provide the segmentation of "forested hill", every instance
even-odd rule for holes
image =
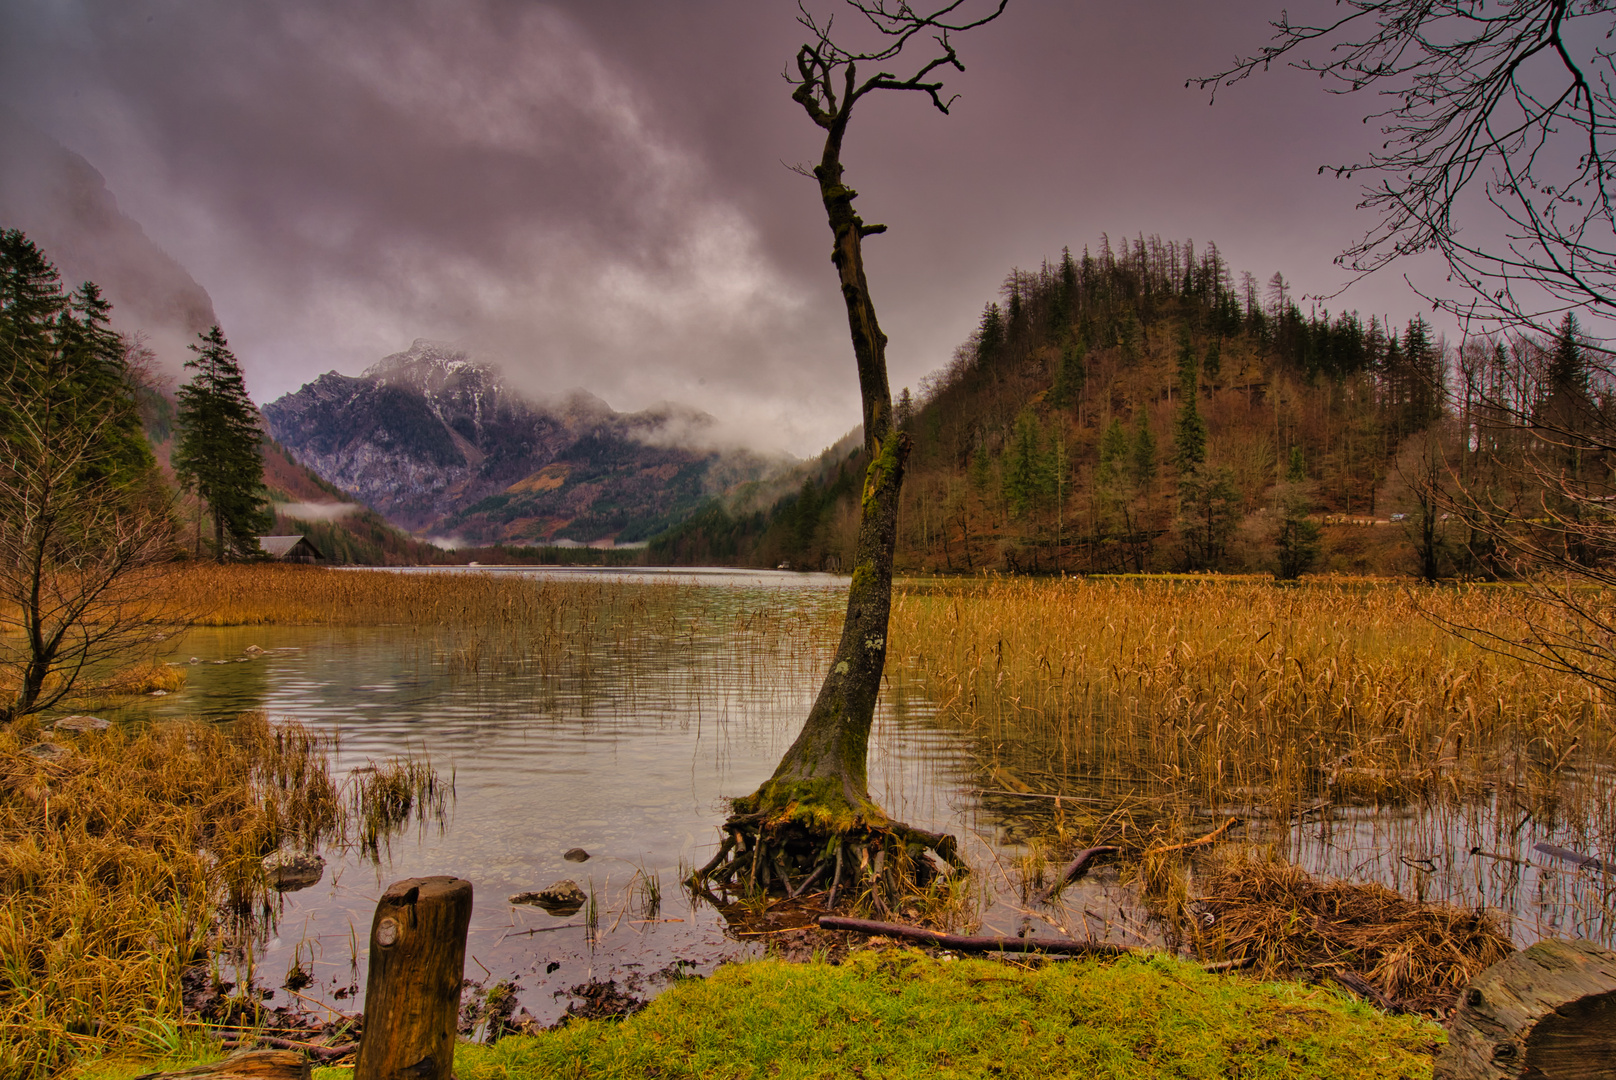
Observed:
[[[1280,273],[1261,286],[1250,273],[1236,276],[1213,247],[1150,237],[1115,248],[1108,240],[1031,272],[1014,270],[948,366],[899,398],[899,418],[913,440],[900,527],[898,566],[913,571],[1115,572],[1181,569],[1272,570],[1284,548],[1310,568],[1405,571],[1412,558],[1407,531],[1390,518],[1409,497],[1398,451],[1443,418],[1444,352],[1418,318],[1399,330],[1350,314],[1302,310]],[[812,568],[850,565],[864,461],[855,450],[830,451],[807,467],[799,488],[766,510],[740,511],[717,500],[652,545],[651,562],[720,562]],[[1337,515],[1392,524],[1392,528],[1318,530]]]

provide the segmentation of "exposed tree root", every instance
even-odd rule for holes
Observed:
[[[833,909],[838,901],[866,900],[871,910],[890,914],[900,909],[905,899],[919,893],[938,879],[966,872],[954,837],[883,819],[874,823],[860,817],[844,828],[830,822],[825,814],[805,812],[794,804],[778,812],[735,813],[723,824],[724,839],[712,859],[692,875],[690,885],[699,892],[732,896],[778,895],[794,899],[830,879],[824,907]]]

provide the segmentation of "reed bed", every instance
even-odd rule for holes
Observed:
[[[1545,840],[1616,862],[1616,750],[1609,705],[1596,690],[1572,677],[1470,644],[1448,626],[1482,627],[1505,636],[1522,628],[1519,595],[1497,587],[1416,588],[1335,580],[1288,588],[1257,581],[1000,581],[911,590],[895,602],[888,670],[899,684],[934,701],[941,719],[972,736],[984,806],[1049,833],[1060,814],[1085,845],[1136,831],[1142,839],[1201,831],[1233,814],[1247,819],[1276,853],[1330,877],[1376,881],[1414,897],[1535,914],[1538,932],[1616,940],[1609,876],[1561,872],[1534,853],[1532,842]]]
[[[249,914],[265,893],[260,859],[283,844],[310,846],[339,825],[337,791],[327,770],[325,740],[293,725],[274,725],[250,715],[227,727],[188,722],[78,734],[54,731],[47,741],[29,719],[0,732],[0,1035],[0,1075],[28,1078],[52,1075],[70,1061],[146,1037],[151,1029],[180,1020],[180,968],[203,959],[217,946],[220,913]]]
[[[1556,778],[1609,762],[1613,749],[1607,708],[1594,690],[1570,677],[1472,646],[1432,621],[1499,628],[1518,617],[1508,597],[1494,589],[1412,590],[1354,585],[1281,588],[1252,582],[1050,582],[999,580],[956,595],[901,596],[894,608],[892,636],[899,668],[917,672],[943,715],[1007,750],[1000,771],[1027,782],[1081,776],[1123,792],[1148,787],[1191,794],[1210,804],[1259,803],[1281,817],[1329,792],[1345,801],[1509,786],[1528,808],[1564,791]],[[1603,808],[1585,805],[1574,808],[1593,821]]]

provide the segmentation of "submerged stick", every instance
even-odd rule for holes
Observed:
[[[901,924],[823,915],[817,921],[822,929],[841,930],[906,939],[964,951],[1042,952],[1075,955],[1129,955],[1138,951],[1127,947],[1104,942],[995,936],[971,936],[957,935]]]
[[[1538,842],[1534,846],[1538,852],[1576,864],[1580,868],[1596,870],[1605,870],[1605,865],[1598,858],[1545,842]]]
[[[1114,845],[1099,845],[1082,850],[1067,864],[1053,882],[1034,897],[1032,902],[1035,906],[1045,904],[1067,884],[1085,874],[1093,861],[1100,857],[1119,853],[1121,848]]]

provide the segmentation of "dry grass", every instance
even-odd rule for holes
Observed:
[[[176,692],[185,686],[188,676],[185,669],[175,664],[165,663],[153,663],[148,665],[136,665],[115,673],[104,686],[105,693],[120,695],[140,695],[160,691],[167,693]]]
[[[224,626],[272,624],[323,625],[444,625],[483,622],[535,625],[564,619],[567,615],[588,609],[609,610],[628,595],[658,588],[592,580],[538,580],[514,574],[463,572],[418,573],[263,564],[179,564],[170,571],[167,588],[176,605],[191,611],[193,625]]]
[[[1197,937],[1203,955],[1251,960],[1254,973],[1266,977],[1352,973],[1414,1011],[1442,1014],[1472,977],[1513,952],[1511,941],[1486,914],[1412,901],[1378,884],[1322,881],[1291,865],[1238,856],[1215,861],[1196,883],[1203,894],[1194,901],[1208,921]]]
[[[81,735],[54,733],[49,741],[69,750],[56,761],[27,752],[42,736],[29,720],[0,732],[0,1047],[0,1074],[19,1077],[48,1076],[70,1060],[140,1038],[150,1026],[179,1019],[179,969],[208,955],[219,911],[250,912],[264,887],[259,860],[282,844],[311,844],[338,826],[337,794],[326,767],[324,740],[292,725],[273,725],[251,715],[228,726],[176,722],[139,731],[120,729]]]
[[[1417,795],[1460,798],[1495,789],[1522,810],[1553,800],[1558,816],[1579,815],[1601,835],[1612,835],[1609,801],[1579,796],[1560,780],[1613,758],[1609,715],[1594,691],[1574,679],[1470,646],[1428,621],[1427,612],[1456,623],[1499,627],[1516,618],[1508,594],[1494,588],[1425,590],[1329,583],[1293,589],[1253,582],[1104,582],[999,580],[957,592],[901,596],[894,609],[890,666],[900,676],[914,672],[944,715],[976,734],[989,749],[984,786],[1055,790],[1051,782],[1084,776],[1104,796],[1175,792],[1215,805],[1256,805],[1281,818],[1323,796],[1338,802],[1392,801]]]

